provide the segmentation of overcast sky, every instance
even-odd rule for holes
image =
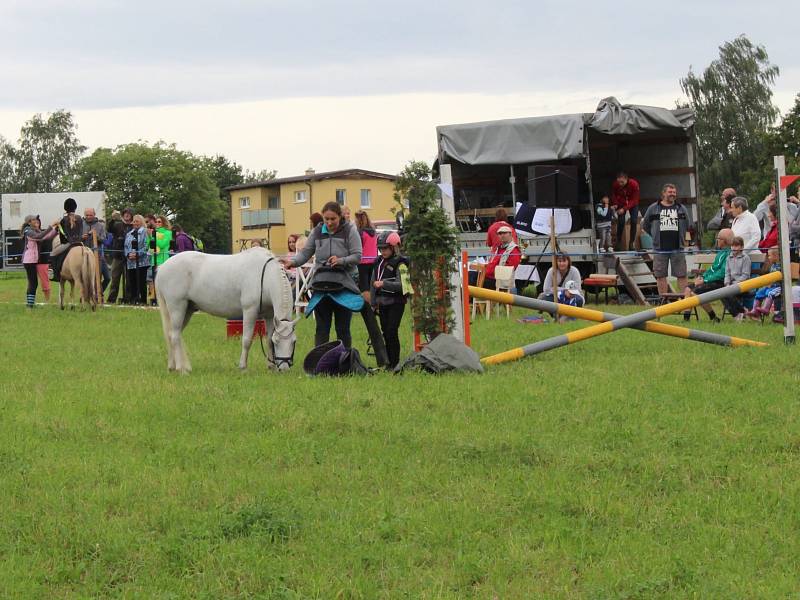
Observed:
[[[800,2],[709,1],[650,3],[621,0],[615,3],[496,0],[492,2],[437,0],[394,2],[343,0],[332,2],[250,0],[229,2],[126,0],[0,0],[0,32],[3,42],[0,57],[0,135],[16,142],[21,125],[34,114],[63,108],[74,112],[81,141],[91,149],[142,140],[174,142],[182,149],[209,155],[220,153],[252,170],[277,169],[282,177],[299,174],[310,165],[319,171],[355,167],[395,173],[409,160],[435,158],[435,125],[569,112],[591,112],[603,96],[615,95],[623,102],[670,106],[682,95],[677,80],[691,68],[700,73],[718,54],[718,45],[742,33],[767,48],[771,61],[782,69],[775,87],[775,103],[786,112],[800,88]],[[789,23],[784,34],[774,34],[778,23]]]

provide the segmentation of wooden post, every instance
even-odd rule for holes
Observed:
[[[100,256],[97,235],[96,230],[92,229],[92,235],[96,264],[96,275],[95,273],[96,297],[97,303],[102,305],[104,302],[103,294],[101,286],[101,277]]]
[[[461,282],[463,305],[463,331],[464,337],[463,341],[465,345],[470,346],[471,344],[470,318],[469,305],[470,298],[468,274],[468,254],[466,250],[462,250],[461,255]]]
[[[462,313],[463,304],[458,293],[460,274],[458,270],[452,272],[448,272],[448,280],[446,284],[449,289],[449,303],[453,313],[454,323],[453,330],[448,332],[456,338],[463,342],[464,340],[464,324],[470,317],[466,314]],[[442,208],[449,217],[450,225],[456,228],[455,209],[454,199],[452,195],[453,183],[451,165],[443,163],[440,167],[440,187],[442,202]]]
[[[556,240],[555,227],[554,208],[551,208],[550,225],[550,241],[552,249],[552,280],[553,302],[558,304],[558,272],[557,265]]]
[[[795,332],[794,313],[792,299],[792,284],[790,262],[790,244],[787,217],[788,213],[786,188],[781,186],[781,180],[785,173],[785,161],[784,156],[774,156],[776,201],[777,211],[781,268],[783,275],[783,291],[782,295],[784,312],[784,340],[786,344],[795,344]]]

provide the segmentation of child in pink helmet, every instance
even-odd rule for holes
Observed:
[[[382,232],[378,239],[379,257],[373,268],[370,286],[372,308],[378,313],[389,361],[389,368],[394,368],[399,362],[400,353],[399,330],[408,296],[413,293],[408,273],[408,261],[400,252],[400,237],[396,231]]]

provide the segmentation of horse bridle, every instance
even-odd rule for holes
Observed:
[[[287,364],[290,369],[293,364],[296,343],[292,348],[292,352],[290,356],[286,357],[277,356],[274,343],[271,336],[268,339],[271,357],[264,351],[263,344],[263,335],[260,336],[262,349],[269,363],[276,368],[279,369],[281,365]],[[274,257],[269,257],[262,268],[260,285],[259,310],[258,315],[262,315],[263,299],[263,282],[267,265],[274,260]]]

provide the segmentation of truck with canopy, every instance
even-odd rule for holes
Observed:
[[[519,207],[535,203],[530,181],[534,166],[558,166],[576,175],[572,190],[576,195],[567,220],[568,233],[560,233],[557,225],[559,250],[569,254],[584,273],[592,272],[598,257],[595,239],[595,214],[593,208],[603,195],[608,194],[618,171],[623,170],[640,183],[640,216],[650,204],[659,200],[662,186],[670,182],[677,186],[679,202],[685,206],[690,217],[691,244],[697,243],[701,235],[694,129],[694,113],[689,109],[673,109],[621,104],[612,96],[601,101],[594,112],[437,126],[438,158],[443,189],[451,189],[456,211],[456,222],[461,231],[462,246],[472,256],[487,255],[490,250],[485,243],[485,231],[494,219],[495,208],[502,206],[513,216]],[[546,230],[518,231],[523,252],[530,260],[552,251],[548,247],[549,220]]]

